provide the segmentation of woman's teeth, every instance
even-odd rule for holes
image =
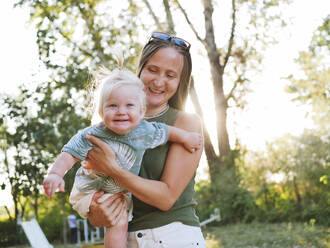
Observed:
[[[157,90],[149,88],[149,89],[152,93],[159,94],[163,93],[163,91],[159,90]]]

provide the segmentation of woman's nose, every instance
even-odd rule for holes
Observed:
[[[153,82],[154,85],[158,87],[163,86],[165,82],[163,78],[161,77],[157,77]]]

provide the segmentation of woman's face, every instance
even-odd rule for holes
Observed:
[[[140,77],[145,86],[145,90],[147,98],[147,111],[152,109],[156,110],[162,108],[168,104],[168,100],[174,95],[177,89],[179,84],[184,62],[183,56],[179,53],[174,48],[168,47],[166,48],[161,48],[151,57],[149,59],[144,67],[141,72]]]

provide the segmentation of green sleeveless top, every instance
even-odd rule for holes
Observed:
[[[157,208],[147,204],[132,196],[133,200],[133,219],[129,224],[129,231],[134,231],[159,227],[175,221],[179,221],[187,225],[196,226],[200,226],[199,220],[195,212],[196,201],[193,200],[195,179],[194,181],[195,175],[194,176],[171,209],[167,211],[162,211]],[[162,175],[168,151],[170,146],[170,142],[167,142],[165,145],[159,146],[153,149],[146,150],[143,159],[139,176],[145,178],[159,181]],[[168,125],[173,125],[178,115],[179,111],[170,107],[169,110],[162,115],[161,116],[148,119],[148,121],[153,121],[162,122]],[[180,162],[178,161],[178,167]]]

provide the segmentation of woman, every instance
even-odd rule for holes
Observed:
[[[113,152],[101,141],[90,135],[89,140],[97,145],[88,155],[88,163],[85,167],[101,171],[112,177],[133,195],[133,219],[129,224],[128,247],[206,247],[195,211],[194,207],[197,203],[193,200],[194,188],[194,177],[202,152],[202,147],[194,153],[189,153],[179,144],[166,144],[146,152],[143,159],[140,174],[137,176],[123,170],[116,164]],[[145,46],[141,55],[138,70],[138,75],[144,84],[147,97],[147,103],[146,120],[162,122],[190,131],[202,132],[200,119],[195,115],[182,112],[187,97],[192,65],[189,50],[190,44],[182,39],[163,33],[153,33],[149,41]],[[89,219],[94,226],[110,226],[120,221],[125,214],[123,202],[119,194],[98,205],[97,200],[103,193],[96,193],[90,208]]]

